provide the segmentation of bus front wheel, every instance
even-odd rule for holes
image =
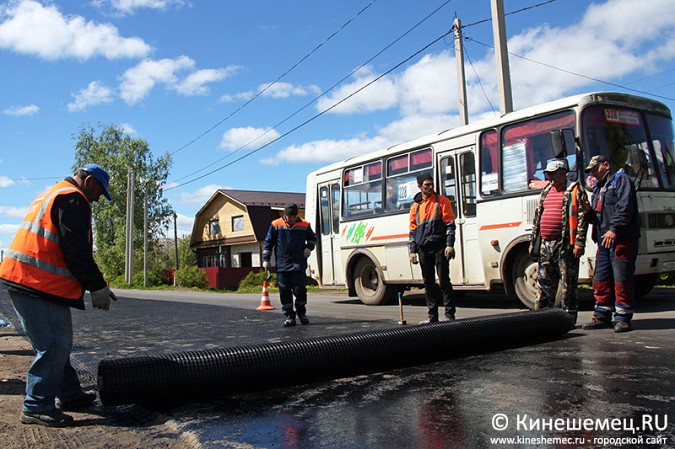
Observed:
[[[650,273],[646,274],[640,275],[635,275],[634,280],[634,295],[636,299],[641,299],[645,296],[650,292],[651,292],[659,278],[659,273]]]
[[[530,309],[534,309],[535,303],[538,293],[538,262],[530,257],[526,249],[517,254],[513,269],[512,280],[516,294],[521,302]],[[556,291],[555,306],[558,307],[561,305],[563,297],[562,286],[560,282]]]
[[[382,274],[378,269],[372,260],[367,257],[362,257],[356,264],[354,271],[354,284],[356,292],[361,302],[367,305],[377,305],[389,303],[396,293],[396,288],[392,285],[385,285]]]

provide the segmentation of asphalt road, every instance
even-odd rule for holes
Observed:
[[[428,364],[287,388],[275,388],[275,378],[268,379],[261,392],[239,394],[207,401],[184,403],[150,410],[140,406],[107,407],[107,412],[126,423],[139,418],[139,432],[143,427],[143,416],[152,416],[153,423],[164,420],[180,432],[190,433],[200,448],[373,448],[632,447],[675,447],[674,415],[675,369],[672,346],[675,339],[675,289],[657,289],[640,303],[632,332],[618,335],[609,330],[583,331],[578,328],[556,340]],[[311,325],[283,328],[277,295],[270,296],[275,311],[256,311],[261,295],[227,295],[207,293],[122,290],[108,313],[90,309],[73,313],[75,336],[74,358],[84,384],[95,385],[96,367],[101,359],[148,355],[293,340],[371,330],[399,328],[399,305],[367,307],[339,292],[311,293],[308,309]],[[525,310],[514,298],[484,294],[467,294],[458,302],[458,319]],[[410,327],[427,316],[422,295],[407,293],[403,299],[404,318]],[[591,318],[592,302],[588,291],[583,291],[580,324]],[[0,294],[0,312],[12,319],[6,300]]]

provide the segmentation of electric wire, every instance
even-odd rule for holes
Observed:
[[[170,155],[175,154],[191,145],[212,131],[244,108],[260,96],[283,78],[313,54],[320,48],[345,28],[378,0],[372,0],[345,23],[307,54],[300,59],[282,74],[262,89],[258,93],[213,126],[198,136],[182,146],[170,153]]]
[[[556,66],[532,59],[512,52],[508,52],[509,55],[540,65],[556,70],[573,75],[596,82],[616,87],[644,95],[648,95],[671,101],[675,101],[675,98],[656,94],[641,90],[628,87],[628,86],[585,75],[566,69],[561,68]],[[493,46],[484,43],[472,38],[468,37],[466,39],[489,48],[494,48]]]
[[[493,113],[493,114],[497,114],[495,109],[486,92],[481,79],[472,62],[468,51],[466,45],[464,48],[464,52],[474,73],[481,89],[481,90]]]
[[[196,181],[212,174],[236,163],[258,152],[308,124],[343,103],[382,78],[400,67],[444,38],[453,31],[451,30],[441,35],[425,46],[375,78],[366,84],[327,108],[323,110],[267,143],[222,166],[212,170],[205,174],[187,181],[178,185],[165,188],[164,191],[172,190],[186,185]]]
[[[178,178],[171,181],[171,183],[176,183],[182,180],[204,171],[216,164],[230,157],[234,154],[254,143],[292,118],[323,97],[363,68],[409,34],[453,0],[447,0],[419,21],[409,29],[370,58],[318,95],[294,112],[247,143],[231,151],[226,155],[214,161],[210,164],[200,169]],[[450,33],[446,33],[443,37],[447,36]],[[272,143],[279,139],[275,139]]]

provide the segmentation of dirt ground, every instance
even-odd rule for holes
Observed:
[[[85,413],[69,412],[76,420],[75,426],[61,429],[22,424],[19,419],[25,388],[26,373],[33,359],[33,354],[30,344],[13,327],[0,327],[0,445],[6,449],[22,448],[31,449],[79,448],[96,449],[137,448],[196,449],[199,445],[189,434],[179,432],[174,423],[165,417],[153,421],[152,417],[141,417],[140,423],[129,417],[121,419],[115,412],[101,406],[99,402]]]

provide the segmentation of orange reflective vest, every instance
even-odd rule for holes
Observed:
[[[60,238],[57,227],[52,220],[52,208],[57,197],[76,192],[87,198],[78,188],[69,182],[64,180],[47,189],[34,200],[29,209],[0,266],[0,278],[46,294],[66,299],[78,303],[82,301],[84,290],[82,285],[69,270],[64,258],[60,243]]]

